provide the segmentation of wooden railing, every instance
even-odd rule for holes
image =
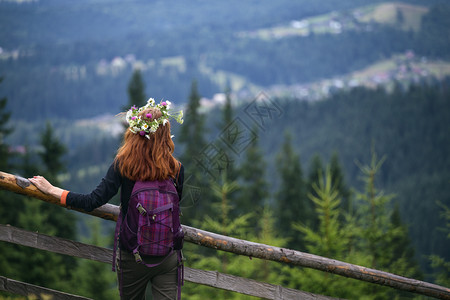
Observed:
[[[389,287],[401,290],[433,297],[440,299],[450,299],[450,289],[426,282],[404,277],[389,273],[294,250],[276,247],[252,242],[209,232],[195,228],[183,225],[186,241],[210,248],[261,259],[270,260],[297,266],[306,267]],[[259,282],[216,272],[186,268],[185,279],[192,282],[202,284],[268,299],[332,299],[327,297]],[[111,250],[35,233],[30,233],[23,230],[7,226],[0,226],[0,240],[63,254],[111,263]],[[26,179],[6,173],[0,172],[0,188],[46,201],[60,206],[58,199],[42,193],[38,190]],[[108,220],[117,220],[119,209],[116,205],[108,204],[88,213]],[[70,251],[75,246],[76,251]],[[24,236],[27,238],[18,238]]]

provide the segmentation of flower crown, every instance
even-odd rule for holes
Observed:
[[[150,134],[155,132],[162,123],[163,127],[169,121],[169,117],[174,118],[178,123],[183,124],[183,110],[180,111],[175,115],[170,114],[169,111],[171,105],[171,101],[163,101],[159,104],[156,104],[154,99],[150,98],[145,106],[138,108],[136,106],[132,106],[130,110],[126,114],[126,120],[129,125],[129,129],[132,133],[137,134],[144,136],[148,139],[150,139]],[[155,108],[161,111],[162,116],[157,119],[152,119],[152,114],[149,112],[144,120],[139,114],[143,111],[150,108]]]

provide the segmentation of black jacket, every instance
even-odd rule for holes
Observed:
[[[120,199],[124,216],[128,207],[128,204],[135,182],[121,175],[115,163],[112,163],[105,176],[94,190],[88,194],[82,194],[73,192],[69,192],[66,199],[66,205],[70,207],[80,208],[86,211],[91,211],[107,203],[112,197],[116,195],[121,186],[121,194]],[[177,180],[176,186],[179,197],[181,201],[184,178],[184,168],[182,164],[180,170]]]

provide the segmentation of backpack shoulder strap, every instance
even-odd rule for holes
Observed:
[[[172,179],[173,182],[176,188],[178,185],[179,176],[181,171],[181,162],[177,162],[179,163],[179,168],[177,173],[176,174],[175,178],[172,178]]]

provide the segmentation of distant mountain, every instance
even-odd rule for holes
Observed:
[[[169,5],[163,1],[126,1],[112,0],[80,1],[42,0],[22,3],[0,2],[0,75],[5,78],[0,87],[0,93],[9,99],[8,107],[12,112],[13,118],[41,120],[48,118],[77,119],[117,113],[127,101],[126,86],[134,68],[142,69],[149,97],[172,99],[176,103],[185,103],[192,80],[196,79],[202,95],[209,99],[229,86],[238,98],[251,98],[261,90],[279,90],[286,87],[285,94],[291,93],[292,88],[310,86],[317,82],[344,77],[382,61],[388,60],[411,51],[419,58],[424,57],[429,61],[449,60],[449,51],[446,45],[445,18],[449,19],[448,9],[432,9],[433,5],[446,1],[418,1],[389,2],[362,0],[337,2],[332,0],[314,1],[246,1],[216,2],[195,0],[188,3],[178,0]],[[422,26],[421,17],[425,18],[426,29]]]

